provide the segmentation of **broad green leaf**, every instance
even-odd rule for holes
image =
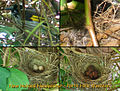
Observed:
[[[11,75],[8,79],[8,83],[9,83],[6,91],[22,91],[24,89],[29,89],[27,88],[20,87],[22,88],[19,87],[22,85],[29,85],[29,81],[26,75],[27,74],[25,74],[17,69],[11,68],[9,69],[11,73]],[[12,86],[16,86],[16,88],[12,88]]]
[[[0,89],[2,89],[2,91],[6,91],[7,83],[8,80],[6,79],[10,76],[10,72],[5,68],[0,67]]]

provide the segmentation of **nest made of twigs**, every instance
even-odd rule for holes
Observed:
[[[119,18],[120,14],[120,3],[116,3],[116,4],[112,2],[109,0],[105,0],[105,1],[98,5],[93,18],[93,22],[95,27],[95,31],[97,32],[97,36],[96,36],[98,40],[98,42],[99,40],[101,44],[107,46],[119,46],[120,44],[120,16]],[[112,42],[113,40],[114,42],[114,43]],[[108,7],[107,9],[105,8]],[[108,6],[109,4],[109,8]]]
[[[24,49],[26,50],[21,50],[19,51],[21,59],[19,66],[19,69],[26,73],[29,79],[31,84],[53,84],[57,82],[58,68],[58,64],[59,62],[58,57],[58,53],[48,52],[44,53],[37,51],[33,49],[27,48]]]

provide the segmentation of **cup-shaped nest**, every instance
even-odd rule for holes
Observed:
[[[108,61],[104,61],[104,59],[100,58],[100,57],[89,54],[85,54],[83,53],[77,54],[73,53],[72,55],[71,53],[70,61],[71,69],[73,78],[79,83],[84,84],[97,84],[106,83],[108,80],[109,76],[111,72],[109,68],[110,66],[109,64],[105,65],[107,64],[105,62],[109,61],[107,60]],[[109,63],[111,62],[108,62],[108,64]]]
[[[57,82],[58,68],[59,61],[58,57],[58,53],[49,52],[43,53],[40,52],[33,49],[27,48],[25,50],[21,50],[20,52],[21,60],[19,65],[19,69],[26,73],[29,79],[31,84],[53,84]]]

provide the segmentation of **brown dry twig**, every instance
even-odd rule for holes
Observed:
[[[119,15],[117,15],[120,11],[120,5],[115,5],[111,2],[108,3],[111,3],[111,7],[110,5],[105,11],[106,2],[107,3],[109,2],[106,0],[105,1],[98,5],[98,6],[95,12],[93,21],[94,23],[95,29],[97,33],[97,37],[98,41],[102,40],[103,39],[109,39],[107,38],[111,37],[111,39],[116,39],[117,42],[118,40],[117,44],[119,45],[120,37],[119,33],[120,29],[120,20]],[[102,8],[101,10],[99,9],[101,6]],[[110,44],[112,43],[108,43],[105,45]]]
[[[99,32],[97,35],[97,39],[100,40],[103,38],[107,38],[109,36],[113,37],[119,40],[120,40],[120,36],[112,35],[112,34],[120,29],[120,26],[116,25],[117,26],[113,26],[109,28],[110,29],[103,31],[105,32]],[[100,31],[102,31],[101,29]]]

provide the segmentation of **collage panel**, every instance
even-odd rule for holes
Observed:
[[[86,48],[80,47],[62,47],[61,50],[62,50],[61,54],[60,63],[60,87],[61,85],[60,91],[118,91],[120,90],[119,86],[120,88],[120,48],[106,47],[93,48],[85,47]]]
[[[60,5],[60,26],[60,45],[63,46],[120,46],[120,8],[120,1],[118,0],[61,0]]]
[[[0,46],[59,46],[59,0],[1,0],[0,3]]]
[[[0,87],[0,91],[59,91],[59,55],[58,48],[56,47],[19,47],[8,47],[10,48],[5,47],[1,47],[0,50]]]

